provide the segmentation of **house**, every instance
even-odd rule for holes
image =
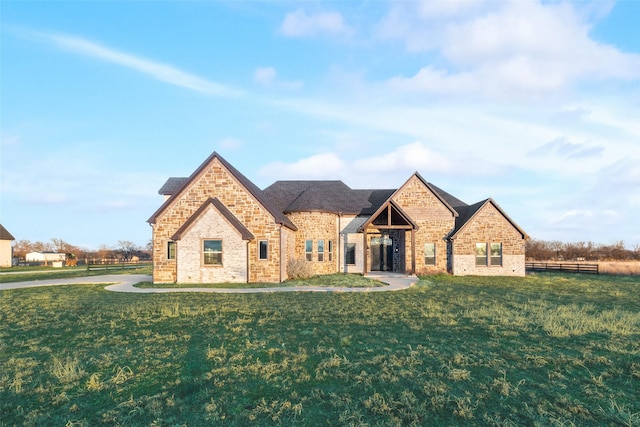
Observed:
[[[52,252],[48,251],[33,251],[35,252],[30,252],[25,255],[25,262],[41,262],[46,263],[60,261],[65,261],[67,255],[63,253]]]
[[[13,253],[13,248],[12,243],[15,239],[4,226],[0,223],[0,268],[12,267]]]
[[[153,283],[280,282],[288,278],[287,265],[294,261],[307,263],[312,274],[329,274],[338,272],[367,274],[372,271],[392,271],[410,274],[426,274],[446,272],[456,275],[510,275],[521,276],[525,274],[525,241],[529,237],[491,198],[469,205],[429,182],[416,172],[398,189],[353,190],[341,181],[278,181],[262,190],[215,152],[187,178],[169,178],[159,192],[166,200],[148,220],[153,229]]]

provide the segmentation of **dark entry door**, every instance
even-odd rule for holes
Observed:
[[[371,237],[370,248],[371,246],[371,271],[393,271],[393,239],[388,235],[382,235],[382,236]]]

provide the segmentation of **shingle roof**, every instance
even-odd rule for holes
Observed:
[[[341,181],[321,181],[278,181],[265,189],[264,194],[271,199],[276,206],[284,212],[315,211],[343,213],[348,214],[358,214],[364,209],[372,207],[370,201],[366,198],[366,194],[353,190]]]
[[[15,240],[15,239],[1,223],[0,226],[0,240]]]
[[[162,195],[173,195],[176,193],[188,182],[189,178],[185,177],[170,177],[160,189],[158,193]]]

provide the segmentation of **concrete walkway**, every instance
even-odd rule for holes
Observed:
[[[232,289],[226,288],[138,288],[133,285],[141,282],[153,280],[149,275],[112,275],[83,277],[64,279],[39,280],[23,282],[0,283],[0,290],[24,288],[42,286],[54,286],[74,284],[107,284],[106,290],[117,292],[140,293],[200,292],[211,293],[262,293],[285,292],[378,292],[395,291],[407,289],[418,281],[418,277],[389,273],[382,273],[378,274],[367,274],[366,277],[388,284],[389,286],[356,288],[352,287],[285,287],[251,288]]]

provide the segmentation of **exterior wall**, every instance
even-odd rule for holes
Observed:
[[[243,241],[240,234],[213,206],[209,206],[205,213],[196,221],[177,243],[176,255],[177,261],[177,283],[211,283],[234,282],[246,282],[247,276],[247,241]],[[222,266],[211,266],[203,264],[203,239],[222,239]]]
[[[309,262],[311,268],[312,274],[317,275],[334,273],[338,271],[337,246],[339,241],[338,228],[338,215],[333,213],[315,212],[294,212],[286,214],[298,229],[295,233],[293,252],[294,259],[306,259],[305,246],[306,240],[312,240],[313,244],[312,261]],[[318,261],[318,240],[324,239],[324,261]],[[328,242],[330,239],[333,243],[333,259],[329,261]]]
[[[346,215],[340,217],[338,227],[340,231],[340,238],[338,246],[338,250],[336,256],[338,260],[338,271],[346,273],[364,274],[364,269],[363,244],[364,234],[357,232],[358,228],[366,221],[367,217],[358,217],[354,215]],[[351,265],[346,265],[346,253],[347,243],[351,243],[355,244],[355,264]]]
[[[453,241],[453,275],[492,275],[525,276],[525,240],[520,232],[490,203],[483,207],[457,235]],[[502,266],[475,266],[475,247],[476,243],[502,243]]]
[[[448,270],[447,245],[445,238],[453,229],[455,224],[455,218],[452,213],[424,184],[421,180],[414,175],[405,184],[392,198],[410,218],[416,223],[417,227],[415,234],[415,274],[428,274],[445,272]],[[436,265],[425,265],[424,243],[435,243],[436,252],[435,257]],[[405,271],[410,272],[412,267],[411,246],[411,233],[407,232],[405,240]]]
[[[276,223],[271,215],[233,176],[218,160],[214,159],[210,164],[206,166],[187,188],[175,197],[158,217],[153,227],[153,239],[154,283],[174,283],[177,279],[177,260],[167,260],[167,243],[175,233],[208,198],[217,197],[254,236],[256,240],[249,244],[248,258],[249,264],[249,282],[280,282],[280,225]],[[259,261],[257,245],[258,240],[268,240],[269,256],[268,261]]]
[[[13,242],[10,240],[0,240],[0,268],[10,267],[12,266],[13,248],[11,244]]]
[[[49,252],[31,252],[26,254],[25,261],[30,262],[40,262],[61,261],[65,261],[66,257],[66,254]]]

